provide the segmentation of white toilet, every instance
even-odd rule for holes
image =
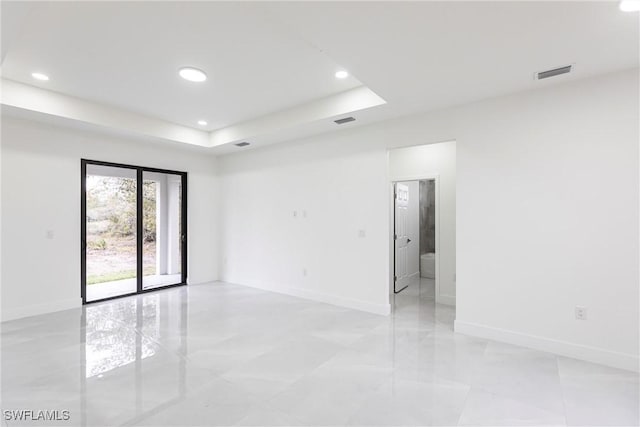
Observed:
[[[420,256],[420,275],[424,278],[435,279],[435,253],[425,253]]]

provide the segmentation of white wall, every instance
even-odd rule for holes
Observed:
[[[221,183],[221,230],[222,278],[228,281],[288,293],[375,312],[389,313],[387,280],[379,280],[389,272],[386,263],[379,263],[380,246],[388,243],[388,226],[379,226],[388,220],[387,204],[386,156],[371,150],[361,152],[358,146],[338,147],[334,141],[328,141],[328,147],[320,144],[285,145],[281,148],[248,152],[245,156],[231,156],[224,160],[225,171]]]
[[[193,151],[179,150],[161,143],[154,143],[110,137],[94,132],[58,127],[33,121],[3,116],[1,137],[2,229],[2,269],[1,276],[2,320],[80,306],[80,158],[179,170],[188,172],[188,231],[189,283],[200,283],[217,279],[217,243],[216,222],[217,179],[215,173],[215,159]],[[53,239],[46,238],[47,230],[53,230]]]
[[[457,330],[630,369],[638,369],[639,231],[638,116],[638,69],[489,100],[457,108],[397,119],[219,158],[220,177],[217,183],[215,162],[203,154],[16,119],[3,118],[1,160],[2,204],[2,319],[80,304],[80,157],[189,171],[189,276],[192,283],[216,279],[218,256],[223,279],[380,313],[388,312],[390,207],[388,149],[456,140]],[[588,306],[588,321],[575,321],[574,306]],[[46,239],[46,230],[54,230],[54,239]]]
[[[455,305],[456,243],[456,141],[439,143],[389,150],[389,176],[392,181],[418,177],[425,177],[432,176],[437,177],[437,194],[436,207],[438,223],[437,244],[438,251],[437,258],[438,283],[436,297],[437,303]]]
[[[221,178],[222,276],[229,281],[300,295],[378,312],[388,310],[389,244],[389,183],[387,149],[392,148],[456,140],[457,330],[636,370],[638,365],[638,197],[638,69],[507,96],[452,109],[408,117],[220,158]],[[588,306],[588,321],[574,320],[574,306]],[[293,210],[307,210],[308,218],[292,217]],[[366,237],[359,237],[359,230],[366,230]]]

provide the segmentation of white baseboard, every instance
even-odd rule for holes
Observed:
[[[640,359],[635,355],[610,351],[605,349],[546,338],[478,324],[456,320],[454,326],[455,332],[463,334],[516,345],[600,364],[636,372],[640,371],[639,365]]]
[[[455,296],[447,295],[440,295],[436,297],[436,302],[439,304],[454,306],[456,305],[456,298]]]
[[[5,309],[2,310],[2,322],[33,316],[71,309],[82,307],[82,298],[73,298],[71,299],[61,300],[15,308]]]
[[[329,304],[333,305],[357,310],[382,315],[389,315],[391,311],[390,304],[379,304],[332,295],[314,291],[296,288],[267,285],[268,284],[243,284],[233,283],[242,286],[246,286],[267,291],[284,294],[310,300]],[[233,282],[223,281],[227,283]]]

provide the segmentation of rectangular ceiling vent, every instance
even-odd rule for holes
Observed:
[[[340,119],[333,121],[338,125],[350,122],[355,121],[355,118],[353,117],[348,117]]]
[[[244,147],[250,145],[250,143],[245,141],[246,142],[242,142],[234,144],[235,146],[240,147]]]
[[[572,70],[573,65],[568,65],[561,67],[557,68],[536,73],[536,79],[539,80],[545,79],[553,77],[564,74],[570,73]]]

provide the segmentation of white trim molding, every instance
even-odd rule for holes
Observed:
[[[443,295],[440,290],[441,274],[441,255],[440,234],[441,218],[440,209],[441,203],[440,198],[441,194],[440,185],[440,173],[433,173],[431,174],[390,176],[389,181],[391,185],[391,196],[389,208],[390,216],[389,220],[390,226],[389,236],[390,240],[389,247],[389,255],[390,263],[388,277],[389,275],[389,293],[393,294],[393,272],[395,260],[394,255],[394,238],[393,240],[395,226],[393,212],[395,208],[395,200],[393,187],[396,183],[401,182],[431,180],[435,182],[435,244],[435,298],[437,303],[452,306],[456,305],[456,295]],[[387,155],[390,150],[387,150]]]
[[[220,282],[234,284],[240,286],[244,286],[282,294],[337,306],[386,316],[390,314],[391,310],[390,304],[380,304],[333,295],[310,290],[281,286],[275,286],[267,284],[238,284],[225,281]]]
[[[223,128],[212,131],[209,136],[209,146],[214,147],[237,142],[258,136],[269,135],[290,127],[292,123],[298,125],[315,122],[387,104],[385,100],[364,85],[349,90],[285,110],[279,111]]]
[[[522,333],[473,323],[456,320],[454,324],[454,332],[462,334],[497,341],[525,347],[600,364],[635,372],[640,372],[639,364],[640,360],[637,355],[616,352],[604,349]]]
[[[71,299],[61,300],[15,308],[3,309],[2,312],[2,322],[20,319],[22,318],[45,314],[72,309],[78,308],[82,307],[82,298],[73,298]]]
[[[456,304],[456,297],[453,295],[438,295],[436,299],[437,304],[442,304],[451,306],[455,306]]]
[[[165,140],[205,147],[209,146],[209,133],[177,124],[104,105],[44,89],[5,79],[0,79],[0,101],[2,105],[91,124],[103,127],[122,130],[138,135],[144,135]]]

